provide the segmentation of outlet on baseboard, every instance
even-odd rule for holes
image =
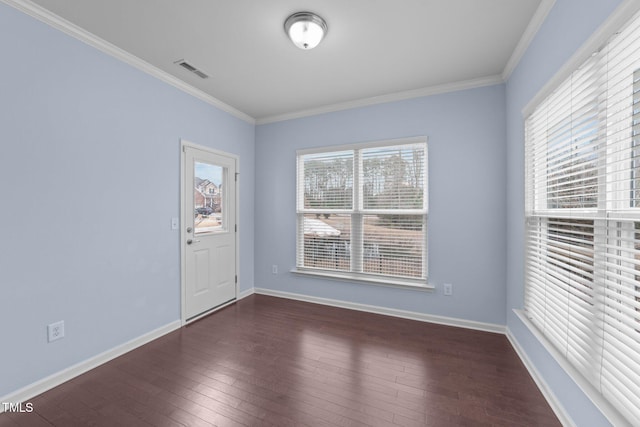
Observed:
[[[48,336],[48,342],[50,342],[63,338],[65,334],[64,325],[64,321],[58,321],[47,326]]]
[[[272,274],[278,274],[278,265],[272,265]]]

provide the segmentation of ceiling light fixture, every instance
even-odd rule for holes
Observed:
[[[299,12],[293,14],[286,19],[284,25],[285,32],[294,44],[301,49],[306,50],[312,49],[318,45],[326,34],[328,29],[326,22],[322,18],[315,14],[310,12]]]

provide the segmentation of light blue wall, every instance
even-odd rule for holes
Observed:
[[[601,414],[557,364],[511,310],[522,308],[524,291],[523,277],[524,231],[524,125],[522,109],[610,14],[620,2],[619,0],[558,0],[516,69],[507,83],[507,259],[507,323],[508,327],[553,391],[578,426],[605,426],[609,424]]]
[[[256,130],[256,238],[255,283],[257,287],[430,314],[498,324],[505,324],[505,180],[505,94],[503,85],[488,87],[390,103],[258,126]],[[425,292],[304,277],[289,272],[295,265],[295,223],[296,149],[406,137],[426,134],[429,139],[429,281],[438,287],[437,292]],[[444,297],[441,290],[442,283],[453,283],[455,296]],[[279,266],[279,274],[273,276],[271,267],[274,263]]]
[[[605,420],[513,314],[512,308],[522,308],[523,282],[523,107],[620,2],[616,0],[559,0],[507,84],[373,106],[255,127],[228,115],[0,3],[0,110],[0,323],[4,329],[0,351],[0,397],[179,318],[179,233],[170,229],[170,218],[179,216],[179,138],[240,155],[241,290],[258,287],[490,323],[506,324],[578,425],[607,425]],[[295,263],[295,151],[299,149],[418,135],[429,136],[430,198],[429,235],[430,282],[438,287],[434,293],[300,277],[287,272]],[[47,345],[46,324],[64,319],[67,338]],[[454,283],[454,297],[443,297],[440,286],[446,282]],[[281,274],[271,275],[271,265],[278,264]]]
[[[17,11],[0,2],[0,239],[0,324],[3,330],[0,345],[0,397],[6,394],[180,318],[179,233],[170,229],[170,218],[179,216],[179,138],[240,155],[241,290],[253,288],[254,126],[233,117]],[[66,324],[66,339],[46,344],[46,324],[63,319]]]

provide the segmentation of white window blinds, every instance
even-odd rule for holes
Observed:
[[[526,244],[525,311],[536,327],[593,386],[609,402],[632,424],[640,425],[640,103],[640,20],[636,17],[601,50],[591,57],[536,108],[526,122]]]
[[[353,145],[334,151],[303,151],[298,153],[298,175],[297,206],[298,224],[297,269],[346,272],[361,278],[371,277],[402,279],[408,284],[420,285],[426,283],[427,152],[425,139],[414,139]]]

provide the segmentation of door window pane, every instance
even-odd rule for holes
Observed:
[[[223,201],[225,168],[220,166],[196,161],[194,165],[194,229],[196,234],[210,232],[222,231],[226,230],[225,223],[223,216]]]

